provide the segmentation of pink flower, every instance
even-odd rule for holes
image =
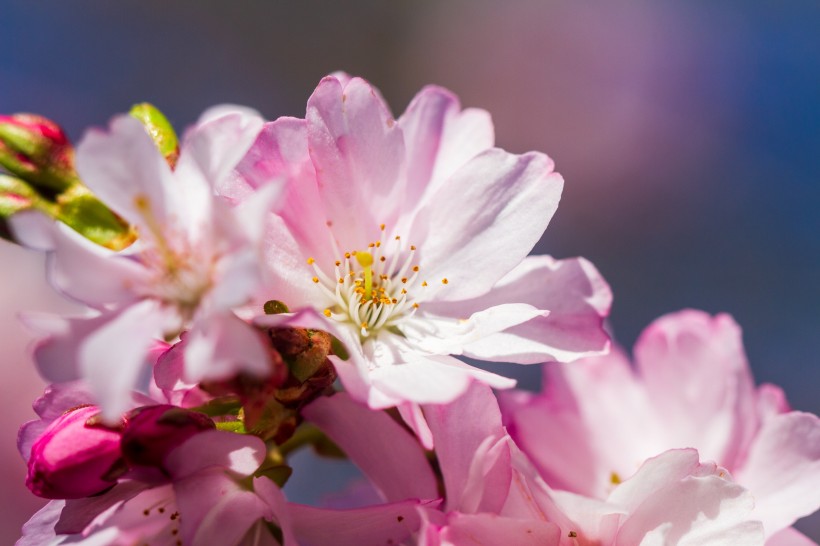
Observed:
[[[488,113],[473,109],[462,110],[455,96],[435,86],[422,89],[399,120],[394,120],[378,92],[362,79],[338,75],[324,78],[308,101],[306,120],[283,118],[268,124],[237,170],[237,176],[221,187],[220,192],[240,201],[257,192],[272,175],[286,176],[289,181],[285,203],[266,235],[268,286],[258,299],[280,299],[292,309],[313,309],[326,322],[309,324],[331,330],[349,348],[350,360],[333,360],[348,393],[377,409],[405,403],[446,403],[456,398],[473,379],[503,389],[515,382],[469,366],[450,355],[463,355],[486,360],[532,363],[555,359],[565,361],[605,351],[609,340],[600,325],[610,306],[610,290],[591,264],[581,259],[558,261],[545,256],[526,258],[555,212],[564,182],[547,156],[533,152],[518,156],[493,147],[493,130]],[[265,318],[262,324],[274,324],[282,317]]]
[[[585,360],[566,367],[547,365],[542,394],[510,393],[502,397],[507,422],[516,440],[550,486],[600,499],[608,498],[621,482],[637,472],[643,461],[672,448],[696,447],[704,460],[712,460],[726,469],[755,497],[755,517],[762,520],[770,546],[798,532],[786,529],[797,519],[820,509],[820,493],[816,486],[820,477],[820,419],[813,415],[789,410],[781,390],[769,384],[755,389],[742,346],[740,329],[728,315],[711,316],[697,311],[685,311],[658,319],[643,333],[635,347],[636,371],[621,353]]]
[[[284,496],[267,477],[249,478],[264,460],[266,451],[263,442],[255,437],[211,430],[194,436],[171,453],[165,461],[171,477],[171,483],[154,485],[137,481],[123,481],[110,491],[97,497],[82,500],[54,501],[39,512],[25,525],[18,546],[70,543],[83,545],[102,544],[120,545],[145,543],[173,546],[179,545],[206,546],[213,544],[232,546],[255,536],[258,544],[277,544],[265,522],[281,526],[286,546],[295,545],[287,522],[278,515],[283,512]]]
[[[751,495],[732,481],[727,471],[712,464],[700,464],[695,450],[673,450],[646,462],[631,480],[625,481],[604,501],[550,489],[502,427],[500,411],[490,388],[476,383],[451,404],[423,407],[435,441],[437,465],[443,478],[444,503],[430,502],[438,493],[429,464],[412,436],[385,413],[367,409],[343,394],[317,400],[306,409],[304,416],[328,435],[362,471],[384,504],[335,509],[309,507],[291,504],[287,508],[295,536],[301,545],[361,545],[410,542],[426,546],[484,544],[488,546],[517,544],[576,546],[581,545],[616,546],[662,543],[721,545],[729,536],[744,544],[763,544],[762,525],[753,519]]]
[[[213,187],[226,178],[256,137],[263,123],[256,115],[243,110],[222,108],[208,111],[185,136],[177,166],[173,172],[140,123],[127,115],[113,119],[109,132],[90,131],[77,148],[77,167],[82,180],[102,200],[137,229],[140,241],[119,254],[94,244],[63,225],[43,226],[44,218],[33,213],[21,213],[12,221],[16,234],[29,245],[52,251],[48,278],[60,291],[94,309],[94,316],[62,320],[29,319],[34,327],[48,336],[34,353],[45,378],[57,382],[82,377],[87,378],[107,419],[115,419],[124,409],[124,395],[134,386],[155,340],[173,337],[190,328],[185,373],[191,381],[229,376],[240,369],[263,376],[268,370],[266,349],[257,332],[233,314],[233,310],[247,303],[259,284],[258,243],[264,214],[279,186],[272,184],[239,207],[231,208],[213,194]]]
[[[460,545],[478,543],[493,546],[507,544],[629,546],[640,544],[726,544],[729,537],[738,544],[762,544],[762,530],[759,522],[753,521],[751,495],[732,481],[726,471],[713,464],[700,464],[695,450],[670,451],[645,462],[633,477],[616,487],[608,497],[600,501],[571,493],[553,491],[540,477],[503,428],[499,409],[489,389],[473,386],[463,397],[446,406],[429,406],[424,409],[435,440],[437,457],[444,479],[447,500],[443,514],[426,508],[419,544],[425,546]]]

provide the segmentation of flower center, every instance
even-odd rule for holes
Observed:
[[[384,225],[381,225],[381,239],[369,244],[367,249],[346,252],[335,261],[333,275],[327,275],[312,257],[307,260],[313,267],[316,275],[311,279],[327,297],[330,302],[324,312],[325,316],[342,323],[346,323],[359,330],[362,341],[386,329],[397,333],[400,323],[414,314],[423,298],[423,290],[429,284],[420,278],[420,269],[416,262],[416,246],[405,244],[399,235],[388,241],[384,241]]]

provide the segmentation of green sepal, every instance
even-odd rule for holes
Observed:
[[[332,354],[340,358],[341,360],[346,361],[349,359],[349,354],[345,346],[339,339],[332,335],[330,335],[331,341],[331,348]]]
[[[57,197],[56,219],[61,221],[91,241],[105,247],[115,250],[121,250],[134,242],[136,235],[129,225],[114,213],[100,201],[84,186],[78,184],[71,187]]]
[[[238,397],[229,397],[217,398],[208,402],[205,404],[189,409],[203,413],[210,417],[215,417],[229,415],[237,416],[242,406],[242,404]]]
[[[241,420],[236,421],[224,421],[215,423],[217,430],[225,431],[230,432],[241,434],[247,433],[244,424]]]
[[[175,166],[179,154],[178,139],[176,133],[168,120],[162,112],[150,103],[141,103],[133,106],[129,113],[133,117],[141,122],[154,142],[160,152],[172,168]]]
[[[268,457],[252,476],[257,477],[266,477],[276,483],[279,487],[283,487],[290,477],[293,471],[291,467],[283,463],[278,461],[273,457]]]

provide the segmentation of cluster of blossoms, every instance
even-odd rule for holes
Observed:
[[[495,147],[491,118],[482,110],[462,109],[453,94],[434,86],[421,90],[398,120],[366,81],[339,73],[322,80],[308,102],[306,116],[266,122],[252,110],[227,105],[207,111],[180,141],[162,114],[147,103],[87,134],[75,150],[56,125],[35,115],[0,116],[0,210],[3,236],[48,254],[48,279],[57,290],[87,308],[79,317],[24,315],[23,322],[40,335],[33,358],[50,385],[34,406],[39,419],[23,425],[18,440],[32,493],[52,500],[25,525],[18,545],[399,545],[585,545],[724,544],[782,546],[814,544],[790,525],[820,508],[820,418],[791,409],[777,386],[754,386],[735,322],[691,310],[663,317],[648,327],[636,346],[634,368],[602,327],[612,301],[609,287],[589,261],[529,255],[556,209],[564,182],[547,156],[533,152],[517,156]],[[365,479],[320,507],[290,503],[282,489],[292,473],[287,457],[309,447],[326,456],[345,457],[359,467]],[[476,367],[461,359],[545,365],[542,393],[515,391],[515,381]]]

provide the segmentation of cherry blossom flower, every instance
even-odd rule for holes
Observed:
[[[583,259],[555,260],[546,256],[526,258],[556,210],[564,182],[547,156],[533,151],[519,156],[493,147],[493,129],[488,113],[474,109],[462,110],[457,99],[447,91],[433,86],[420,91],[400,119],[394,120],[378,92],[362,79],[338,75],[324,78],[308,101],[306,120],[283,118],[268,124],[233,176],[218,191],[240,202],[259,191],[272,176],[287,176],[286,203],[266,232],[268,284],[257,300],[278,299],[293,309],[311,309],[325,321],[306,324],[332,331],[347,347],[351,358],[333,360],[346,390],[375,409],[412,403],[445,403],[460,395],[473,379],[503,389],[515,382],[470,366],[450,355],[462,355],[486,360],[531,363],[553,360],[567,361],[606,350],[609,341],[600,324],[610,305],[610,290],[593,266]],[[282,317],[267,317],[261,324],[275,324]]]
[[[502,402],[510,432],[550,486],[600,499],[608,498],[621,482],[634,474],[645,460],[672,448],[696,447],[704,460],[712,460],[726,469],[755,497],[755,517],[763,521],[768,545],[800,543],[800,534],[789,527],[795,520],[820,508],[820,494],[816,486],[820,477],[820,419],[810,414],[790,410],[781,389],[769,384],[755,388],[742,345],[740,329],[728,315],[711,316],[699,311],[685,311],[659,318],[643,332],[635,347],[636,371],[621,352],[589,359],[565,367],[546,365],[544,390],[541,394],[503,393]]]
[[[35,213],[16,214],[12,225],[21,240],[31,246],[50,250],[49,279],[60,291],[93,309],[90,316],[68,319],[28,317],[29,326],[47,336],[34,353],[45,379],[57,382],[85,377],[109,420],[121,414],[126,393],[135,386],[148,354],[157,339],[171,338],[190,328],[185,372],[190,381],[224,377],[241,369],[261,376],[267,372],[267,351],[257,332],[233,314],[233,309],[245,304],[258,287],[258,249],[263,216],[279,188],[271,183],[239,207],[231,208],[213,193],[213,187],[228,175],[252,143],[263,123],[256,114],[234,108],[218,108],[208,111],[185,136],[176,168],[172,171],[141,124],[127,115],[114,118],[108,132],[90,131],[77,148],[77,164],[80,177],[96,195],[137,229],[139,241],[121,253],[96,245],[62,224],[52,225]]]
[[[665,543],[720,545],[730,537],[743,544],[763,544],[762,526],[752,517],[753,503],[749,493],[733,482],[724,468],[699,462],[696,450],[673,450],[645,462],[639,471],[602,500],[550,489],[503,428],[500,409],[491,390],[486,385],[472,384],[464,395],[448,405],[426,405],[424,411],[435,440],[437,465],[443,479],[444,503],[423,502],[437,494],[430,467],[413,438],[386,414],[369,410],[343,394],[318,400],[305,410],[306,417],[323,431],[359,466],[384,504],[332,509],[287,505],[295,535],[300,544],[315,545],[330,543],[344,545],[399,543],[404,541],[425,546],[484,544],[488,546],[515,544],[570,546],[589,545],[610,546]],[[416,514],[411,517],[407,508],[415,508]]]
[[[25,525],[18,546],[35,546],[66,544],[94,545],[98,544],[125,545],[144,543],[173,546],[184,544],[195,546],[253,544],[278,544],[267,523],[276,525],[282,520],[277,514],[283,510],[284,496],[271,481],[263,477],[249,478],[264,460],[266,451],[263,442],[255,437],[218,431],[209,431],[194,436],[170,453],[165,462],[171,476],[170,483],[151,483],[134,480],[125,480],[103,495],[86,499],[51,502]],[[285,521],[281,529],[287,545],[297,546]]]

